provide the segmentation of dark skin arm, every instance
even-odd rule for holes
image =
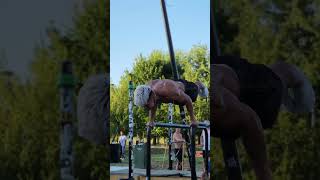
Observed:
[[[260,119],[256,113],[248,106],[240,102],[238,98],[239,97],[240,87],[236,74],[228,69],[228,67],[211,65],[212,72],[211,73],[211,93],[211,97],[210,101],[211,106],[210,106],[213,118],[213,123],[215,126],[215,130],[219,132],[220,136],[225,136],[242,137],[243,143],[253,165],[257,179],[260,180],[272,180],[270,166],[267,157],[267,152],[264,138],[263,129],[261,125]],[[221,102],[223,102],[223,106],[221,106]]]
[[[149,124],[150,126],[154,126],[155,118],[157,108],[155,105],[154,107],[150,108],[149,113],[149,117],[150,121]]]
[[[217,92],[215,93],[220,93],[223,97],[225,101],[225,107],[223,110],[218,108],[212,107],[213,117],[213,124],[215,124],[216,128],[221,134],[221,136],[229,135],[242,137],[243,143],[252,163],[256,176],[258,180],[272,180],[270,166],[267,157],[267,151],[264,138],[263,129],[260,123],[260,120],[256,113],[248,106],[242,103],[228,90],[222,87],[216,87]],[[214,99],[210,102],[214,101]]]

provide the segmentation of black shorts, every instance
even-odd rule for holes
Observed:
[[[240,101],[246,104],[254,110],[258,115],[261,120],[262,125],[264,129],[272,128],[277,118],[280,108],[282,101],[282,96],[283,86],[280,77],[273,72],[270,68],[262,64],[254,64],[250,63],[245,59],[233,56],[219,56],[214,58],[214,64],[223,64],[227,65],[233,69],[238,76],[240,83]]]
[[[204,149],[203,151],[203,156],[204,160],[206,156],[206,151]],[[210,150],[208,150],[208,159],[210,156]]]
[[[182,148],[178,149],[175,149],[175,155],[179,162],[182,162]]]
[[[178,79],[180,80],[176,80],[184,84],[185,89],[185,93],[191,98],[192,102],[195,102],[197,98],[198,94],[198,87],[195,83],[187,81],[188,80]]]

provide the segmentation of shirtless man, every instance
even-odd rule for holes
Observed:
[[[183,154],[182,150],[183,148],[183,144],[185,141],[182,136],[181,131],[181,129],[180,128],[176,128],[175,133],[173,135],[173,140],[175,151],[175,156],[177,157],[178,161],[178,163],[176,165],[176,170],[182,170],[182,160]]]
[[[134,94],[134,104],[138,106],[147,108],[149,110],[149,114],[150,122],[148,123],[151,127],[154,126],[155,117],[158,103],[172,103],[178,105],[184,106],[185,105],[190,116],[191,125],[197,125],[195,115],[194,115],[192,102],[196,100],[198,95],[205,98],[208,97],[208,90],[202,83],[198,81],[194,83],[183,80],[175,81],[167,79],[161,80],[154,80],[150,81],[147,85],[141,85],[136,88]]]

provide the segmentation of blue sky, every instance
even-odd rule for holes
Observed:
[[[134,1],[130,0],[111,0],[110,5],[110,58],[111,80],[113,84],[118,84],[121,76],[126,69],[131,70],[134,60],[140,53],[146,56],[156,49],[168,52],[167,41],[165,32],[160,0],[138,0]],[[167,0],[166,2],[174,49],[177,49],[187,51],[194,45],[199,44],[203,44],[210,47],[210,0],[204,0],[198,1],[194,0]]]

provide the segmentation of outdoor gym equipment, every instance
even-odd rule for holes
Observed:
[[[169,164],[171,160],[172,164],[174,162],[178,163],[179,162],[177,156],[180,152],[180,150],[177,152],[176,152],[171,149],[172,150],[167,152],[167,145],[165,148],[162,164],[161,168],[164,168],[164,159],[167,153],[169,153]],[[184,160],[183,160],[185,152],[185,148],[183,144],[181,151],[183,155],[182,162],[182,169],[183,171],[184,164]],[[171,145],[177,143],[182,143],[187,145],[185,141],[182,141],[172,142],[172,139],[171,142],[169,142],[168,143],[169,146],[169,143],[171,143]],[[172,129],[171,127],[170,129]]]
[[[169,168],[167,169],[172,170],[172,164],[173,164],[171,152],[172,150],[172,137],[173,133],[172,132],[172,128],[169,128],[168,141],[169,149],[168,153],[169,153],[168,159],[169,157]],[[171,123],[172,125],[173,121],[173,104],[171,103],[169,103],[168,112],[168,117],[169,123]]]
[[[165,0],[161,0],[161,4],[163,15],[164,22],[166,33],[168,46],[171,63],[171,64],[173,75],[174,80],[176,81],[180,79],[176,63],[175,58],[174,50],[172,41],[169,23],[167,13],[166,7]],[[180,116],[183,123],[184,124],[186,124],[186,120],[185,122],[186,117],[185,113],[184,108],[183,106],[179,106],[180,112]],[[184,139],[190,144],[190,139],[188,133],[185,131],[183,131]],[[189,159],[189,164],[191,164],[190,150],[187,151]],[[172,170],[172,162],[169,161],[169,169],[171,168]],[[171,145],[169,143],[169,149],[171,149]],[[191,148],[190,147],[188,144],[187,149]]]
[[[133,115],[133,101],[134,87],[132,81],[129,81],[129,104],[128,108],[129,112],[129,158],[129,169],[128,180],[130,180],[134,179],[132,173],[133,175],[132,160],[132,155],[133,147],[132,149],[133,143],[133,130],[134,126]]]
[[[206,172],[208,173],[209,172],[208,161],[208,135],[207,128],[211,126],[210,125],[203,123],[199,123],[197,128],[189,125],[183,124],[163,123],[159,122],[155,122],[154,127],[175,128],[187,129],[190,130],[191,137],[190,142],[191,140],[190,150],[191,164],[190,162],[191,174],[191,179],[193,180],[197,179],[196,171],[195,156],[195,134],[196,128],[203,129],[205,132],[205,140],[206,144],[205,149],[206,153],[205,162]],[[148,126],[147,129],[147,162],[146,175],[146,179],[149,180],[151,179],[151,133],[152,127]]]

